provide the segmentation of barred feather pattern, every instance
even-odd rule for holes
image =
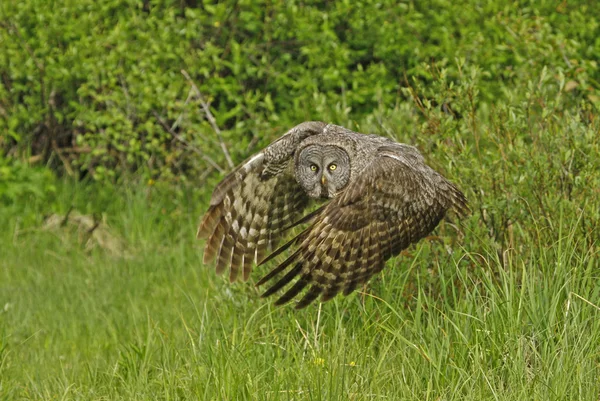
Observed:
[[[203,261],[206,265],[216,260],[216,273],[223,274],[229,267],[229,278],[231,282],[237,280],[241,271],[244,282],[248,280],[253,264],[257,264],[271,250],[277,245],[284,228],[292,224],[304,208],[308,202],[308,198],[291,175],[291,166],[287,166],[278,175],[270,175],[265,179],[259,174],[264,167],[264,154],[258,154],[224,179],[215,190],[209,209],[205,214],[199,227],[197,237],[206,239]]]
[[[257,285],[275,281],[261,296],[269,296],[290,285],[274,303],[278,305],[286,303],[303,293],[295,308],[304,308],[320,296],[321,302],[329,300],[341,291],[346,296],[383,269],[386,261],[431,232],[438,224],[448,210],[452,208],[462,215],[468,212],[467,200],[455,186],[423,163],[419,157],[408,155],[400,148],[381,147],[377,158],[339,195],[319,211],[308,228],[272,254],[266,261],[270,260],[285,249],[294,246],[292,254],[259,281]]]

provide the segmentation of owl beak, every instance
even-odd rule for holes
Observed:
[[[322,185],[325,186],[326,184],[326,179],[325,175],[322,175],[321,180]]]

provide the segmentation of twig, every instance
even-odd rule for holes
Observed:
[[[182,69],[181,72],[190,84],[200,102],[205,113],[207,119],[211,125],[217,136],[222,150],[224,154],[228,164],[231,169],[235,167],[228,150],[223,140],[221,131],[218,126],[215,118],[210,110],[208,103],[205,100],[202,94],[187,72],[186,70]]]
[[[188,93],[188,94],[188,95],[184,103],[183,111],[180,114],[171,127],[171,130],[173,130],[180,125],[181,121],[183,118],[185,108],[189,103],[192,97],[193,91],[191,87]]]
[[[82,241],[82,244],[86,245],[86,248],[92,238],[95,230],[98,228],[101,222],[101,218],[99,218],[95,213],[93,216],[93,225],[83,233],[84,238],[86,239]]]
[[[67,223],[70,215],[73,210],[73,206],[71,206],[65,215],[60,225],[62,227],[66,226]]]
[[[62,153],[79,153],[77,154],[86,153],[91,153],[93,149],[90,147],[66,147],[62,148],[58,148],[58,150]]]
[[[309,348],[313,351],[314,354],[315,350],[312,345],[308,337],[308,333],[303,330],[300,324],[297,319],[295,321],[305,341],[304,342],[304,349]]]
[[[199,155],[209,164],[214,168],[218,170],[220,173],[224,174],[227,172],[222,168],[211,158],[205,154],[199,149],[191,144],[178,134],[170,128],[168,124],[163,120],[157,112],[153,110],[152,112],[155,117],[161,126],[177,140],[187,146],[191,150]]]
[[[61,148],[57,146],[53,146],[54,153],[69,154],[73,153],[77,154],[90,153],[92,152],[92,148],[88,147],[67,147]],[[44,154],[31,155],[27,160],[28,163],[33,164],[42,161]]]
[[[42,160],[43,156],[40,154],[36,155],[34,155],[28,158],[27,162],[30,164],[34,164]]]
[[[74,172],[70,164],[69,160],[65,157],[64,157],[57,144],[55,140],[52,140],[51,143],[52,148],[59,158],[63,164],[69,176],[74,176]]]
[[[246,149],[247,152],[251,151],[258,142],[259,141],[259,137],[255,135],[254,135],[248,145]]]
[[[97,216],[94,214],[93,218],[94,222],[93,226],[87,230],[87,233],[91,236],[93,233],[99,226],[101,222],[101,219]]]
[[[600,311],[600,307],[596,305],[590,301],[581,296],[574,292],[571,292],[569,293],[575,296],[589,305]]]

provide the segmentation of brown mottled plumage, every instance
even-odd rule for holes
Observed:
[[[236,280],[241,268],[244,280],[248,280],[253,264],[267,262],[291,247],[291,254],[256,284],[260,285],[280,276],[262,296],[268,296],[290,285],[275,303],[284,304],[304,292],[296,307],[303,308],[320,296],[323,303],[342,291],[345,296],[383,269],[387,260],[431,232],[450,208],[463,215],[468,211],[467,200],[457,187],[426,165],[416,148],[374,135],[363,135],[335,125],[318,122],[306,122],[297,126],[229,174],[216,188],[198,231],[198,238],[207,238],[204,256],[205,265],[216,259],[216,270],[219,275],[229,268],[231,281]],[[307,222],[308,226],[298,235],[263,259],[278,243],[286,229]],[[304,218],[298,219],[311,199],[330,198],[329,202]]]

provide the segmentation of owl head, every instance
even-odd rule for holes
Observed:
[[[350,178],[351,168],[349,155],[343,148],[333,145],[325,145],[311,144],[302,149],[296,156],[295,161],[295,173],[297,181],[311,198],[332,198],[338,193],[345,188],[348,183]]]

